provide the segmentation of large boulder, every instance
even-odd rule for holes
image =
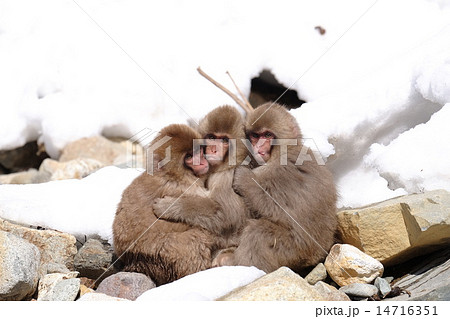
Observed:
[[[42,230],[34,229],[11,223],[0,218],[0,231],[6,231],[24,239],[33,244],[39,249],[41,258],[40,273],[41,277],[47,273],[58,272],[66,272],[74,269],[74,257],[77,252],[76,243],[76,238],[72,235],[58,231],[48,230]]]
[[[33,295],[36,289],[39,278],[40,253],[37,247],[25,240],[11,233],[0,231],[0,300],[23,300]]]
[[[437,190],[419,194],[409,195],[396,198],[363,208],[340,211],[338,215],[340,236],[343,242],[354,246],[380,261],[386,266],[398,264],[412,258],[449,245],[450,241],[450,193],[444,190]]]
[[[241,287],[218,299],[224,301],[285,301],[289,300],[302,301],[326,301],[325,297],[322,295],[304,279],[286,267],[282,267],[275,271],[266,275],[243,287]]]

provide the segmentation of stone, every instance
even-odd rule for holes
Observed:
[[[113,250],[109,244],[104,244],[98,239],[91,238],[87,240],[74,257],[74,266],[77,271],[79,271],[81,276],[91,278],[97,280],[111,275],[117,271],[111,266],[113,255]]]
[[[374,285],[378,288],[380,296],[383,298],[385,298],[392,290],[392,289],[388,281],[383,278],[379,277],[377,277],[374,282]]]
[[[51,301],[74,301],[76,298],[79,292],[80,288],[80,279],[78,278],[73,278],[69,279],[63,280],[57,283],[53,289],[52,298],[51,296]]]
[[[115,274],[104,279],[99,285],[96,292],[106,294],[113,297],[123,298],[125,299],[134,300],[146,291],[156,287],[155,283],[149,278],[143,274],[139,273],[125,272],[120,272]]]
[[[325,266],[322,264],[324,263],[319,263],[305,278],[305,279],[309,284],[314,285],[318,282],[321,281],[325,280],[327,276],[327,272]]]
[[[29,184],[34,183],[38,180],[40,180],[40,172],[37,170],[33,168],[26,171],[8,174],[2,175],[0,175],[0,184]]]
[[[91,292],[93,293],[87,293],[80,297],[77,301],[131,301],[127,299],[126,299],[108,296],[108,295],[101,293]]]
[[[40,273],[41,276],[53,272],[60,270],[66,273],[66,269],[70,270],[74,270],[74,264],[73,266],[74,257],[77,252],[76,245],[76,240],[74,236],[66,233],[50,230],[42,230],[34,229],[11,223],[0,218],[0,230],[6,231],[22,238],[35,245],[39,249],[41,258]]]
[[[422,257],[417,257],[414,259],[397,266],[396,269],[400,274],[407,274],[391,283],[392,287],[398,287],[406,291],[405,293],[387,300],[404,301],[402,300],[422,301],[446,301],[450,300],[450,247]],[[406,292],[410,292],[410,297]]]
[[[94,159],[105,165],[113,165],[120,159],[124,158],[127,149],[123,145],[111,141],[102,136],[95,136],[81,139],[67,144],[64,148],[59,159],[60,162],[65,162],[82,158]]]
[[[37,301],[46,301],[59,300],[57,298],[62,298],[63,294],[67,288],[63,285],[58,287],[56,291],[60,295],[55,295],[55,289],[59,283],[65,280],[72,279],[78,279],[77,283],[72,283],[72,286],[77,284],[78,289],[77,294],[80,286],[80,280],[76,277],[80,274],[77,272],[70,272],[65,274],[61,273],[48,274],[42,277],[39,282],[38,289],[38,296]]]
[[[325,301],[326,299],[301,277],[288,268],[286,267],[282,267],[277,270],[260,278],[245,286],[236,289],[217,300],[228,301],[286,301],[290,300],[299,301]]]
[[[36,289],[39,278],[40,252],[37,247],[25,240],[11,233],[0,231],[0,300],[8,300],[10,301],[26,299],[33,295]]]
[[[86,286],[82,284],[80,286],[80,297],[84,295],[85,294],[95,292],[93,289],[89,288]]]
[[[353,245],[381,262],[386,266],[398,264],[412,258],[449,245],[450,241],[450,192],[443,190],[437,190],[420,194],[408,195],[396,198],[363,208],[342,211],[338,213],[339,224],[338,229],[342,242]]]
[[[328,301],[349,301],[351,300],[344,292],[340,291],[336,288],[322,281],[318,281],[314,286],[315,289]]]
[[[377,294],[378,292],[378,288],[373,285],[369,284],[361,283],[353,283],[348,285],[347,285],[340,288],[339,291],[343,292],[348,295],[354,297],[365,298],[370,297]]]
[[[336,244],[331,249],[325,261],[325,266],[328,273],[333,280],[341,287],[354,283],[371,283],[377,277],[382,276],[384,269],[383,265],[378,261],[352,245],[344,244]]]
[[[39,169],[42,174],[47,174],[49,177],[49,181],[61,180],[70,179],[80,179],[85,177],[105,166],[105,165],[98,161],[98,160],[86,158],[82,158],[80,159],[76,159],[64,162],[59,162],[52,159],[48,159],[44,160]]]

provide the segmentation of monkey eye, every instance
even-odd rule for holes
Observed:
[[[265,138],[273,138],[274,137],[273,133],[269,132],[266,132],[264,135]]]
[[[258,139],[259,138],[259,134],[254,132],[253,132],[250,134],[252,138]]]
[[[215,140],[215,136],[212,134],[207,134],[206,137],[206,139],[213,140]]]
[[[223,136],[222,141],[224,144],[228,144],[229,142],[229,138],[228,137],[224,137]]]
[[[185,155],[185,160],[191,159],[193,156],[193,155],[188,153],[188,154]]]

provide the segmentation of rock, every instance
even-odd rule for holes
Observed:
[[[60,282],[71,279],[78,279],[77,283],[73,282],[69,282],[69,286],[72,286],[75,290],[74,286],[77,286],[77,294],[80,286],[80,280],[76,277],[80,274],[77,272],[70,272],[65,274],[60,273],[48,274],[41,278],[39,282],[38,289],[38,296],[37,300],[41,301],[64,300],[62,299],[54,299],[57,298],[64,298],[64,293],[67,292],[68,287],[64,283],[62,286],[57,286]],[[55,288],[58,287],[55,295]],[[76,294],[73,300],[75,300]]]
[[[390,293],[392,289],[388,281],[383,278],[379,277],[378,276],[375,280],[374,285],[378,288],[380,296],[383,298],[384,298]]]
[[[82,158],[80,159],[76,159],[64,162],[59,162],[52,159],[48,159],[44,160],[39,169],[40,172],[49,176],[49,181],[71,179],[80,179],[85,177],[89,175],[99,169],[106,166],[97,160],[86,158],[87,159]]]
[[[121,298],[113,297],[106,295],[107,294],[92,292],[94,293],[87,293],[78,299],[78,301],[129,301],[131,300]]]
[[[343,292],[348,295],[351,296],[355,297],[364,298],[370,297],[377,294],[378,292],[378,288],[373,285],[369,284],[361,283],[354,283],[347,285],[340,288],[339,291]]]
[[[322,264],[324,263],[319,263],[305,278],[305,279],[309,284],[314,285],[318,282],[321,281],[325,280],[327,276],[327,272],[325,266]]]
[[[156,287],[155,283],[149,278],[143,274],[139,273],[125,272],[120,272],[108,277],[101,282],[98,287],[96,292],[106,294],[113,297],[117,297],[132,300],[136,300],[136,298],[146,291]]]
[[[116,164],[116,160],[124,158],[126,155],[126,147],[118,143],[113,142],[101,136],[95,136],[93,137],[83,138],[79,140],[72,142],[65,146],[59,159],[60,162],[65,162],[82,158],[87,159],[93,159],[98,161],[104,165],[112,165]]]
[[[407,274],[396,280],[390,285],[406,290],[411,296],[405,293],[393,298],[385,299],[388,300],[398,300],[431,301],[450,300],[450,248],[435,252],[423,257],[418,257],[395,267],[398,274]]]
[[[422,194],[408,195],[386,201],[364,208],[342,211],[338,213],[340,236],[343,242],[353,245],[366,253],[382,262],[386,267],[403,262],[414,257],[429,253],[431,249],[435,250],[450,245],[450,193],[444,190],[436,190]]]
[[[260,278],[249,284],[243,287],[241,287],[218,299],[218,300],[229,301],[267,301],[271,300],[276,301],[292,300],[301,301],[325,301],[326,299],[302,278],[287,267],[282,267],[277,270]]]
[[[60,270],[64,272],[66,269],[71,270],[75,269],[73,263],[75,254],[77,253],[76,244],[76,240],[73,235],[51,230],[41,230],[33,229],[19,225],[14,224],[0,218],[0,230],[7,231],[28,241],[33,244],[39,249],[41,257],[40,274],[42,275]]]
[[[0,300],[22,300],[28,298],[35,292],[39,278],[40,253],[37,247],[25,240],[11,233],[0,231]]]
[[[0,184],[25,184],[36,183],[36,182],[41,180],[40,172],[34,168],[27,171],[26,171],[8,174],[4,175],[0,175]]]
[[[340,291],[336,288],[323,282],[324,281],[318,281],[314,286],[315,289],[328,301],[349,301],[351,300],[345,293]]]
[[[86,286],[82,284],[80,286],[80,297],[84,295],[85,294],[95,292],[93,289],[89,288]]]
[[[69,279],[63,280],[57,283],[53,289],[53,291],[52,296],[50,300],[55,301],[74,301],[76,298],[79,292],[80,288],[80,279],[78,278],[73,278]]]
[[[331,249],[325,261],[325,266],[328,273],[333,280],[341,287],[354,283],[371,283],[375,278],[380,276],[383,274],[384,268],[380,262],[368,255],[364,253],[355,247],[347,244],[336,244]]]
[[[87,240],[85,244],[80,249],[74,258],[74,268],[81,273],[79,275],[97,280],[98,279],[107,277],[116,272],[114,268],[110,267],[112,262],[113,254],[113,250],[109,244],[103,244],[100,240],[91,238]]]

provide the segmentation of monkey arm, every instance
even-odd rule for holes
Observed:
[[[293,198],[289,198],[287,194],[292,192],[301,180],[298,170],[295,167],[283,166],[272,167],[268,168],[251,170],[244,168],[240,168],[236,169],[233,189],[243,197],[248,210],[252,212],[256,218],[265,218],[275,223],[287,227],[291,229],[293,212],[294,207],[292,203]],[[287,193],[285,188],[292,188]]]
[[[221,235],[228,226],[223,212],[216,201],[209,198],[197,196],[190,196],[188,197],[182,197],[178,198],[170,197],[161,198],[154,201],[153,208],[154,214],[159,218],[176,222],[180,222],[203,228],[213,233]]]

